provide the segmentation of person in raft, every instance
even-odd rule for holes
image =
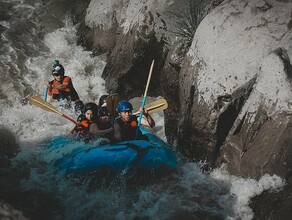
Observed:
[[[75,104],[75,111],[77,112],[81,112],[84,106],[83,102],[80,99],[78,94],[75,89],[73,85],[72,80],[69,76],[65,76],[65,71],[64,67],[60,64],[58,60],[57,61],[56,59],[53,67],[52,74],[54,78],[54,80],[50,81],[46,80],[45,83],[48,89],[48,95],[50,98],[50,102],[51,100],[55,100],[59,101],[62,100],[66,100],[70,102],[73,101]]]
[[[98,114],[98,107],[95,103],[89,102],[84,105],[83,114],[79,115],[77,119],[77,125],[69,132],[74,135],[76,135],[78,140],[83,140],[87,142],[98,139],[99,138],[107,136],[105,135],[110,135],[114,130],[114,129],[110,127],[106,128],[102,128],[98,127],[97,123],[98,119],[97,120]]]
[[[97,126],[99,129],[100,130],[106,130],[112,128],[111,117],[111,115],[107,108],[104,106],[103,106],[99,108],[98,113]],[[107,133],[109,134],[105,134],[104,137],[111,141],[112,141],[113,137],[113,133]]]
[[[116,142],[124,141],[129,140],[135,140],[139,117],[134,115],[132,115],[132,112],[133,108],[131,103],[127,101],[123,100],[118,103],[117,111],[118,111],[119,116],[115,119],[114,126],[114,138]],[[149,113],[144,109],[140,108],[140,113],[142,110],[142,115],[141,124],[147,127],[151,127],[151,128],[155,126],[155,122]],[[148,140],[147,136],[143,135],[141,131],[139,129],[138,134],[138,140]]]
[[[99,100],[99,107],[102,107],[106,106],[106,100],[109,95],[102,95]]]

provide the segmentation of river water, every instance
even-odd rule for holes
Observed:
[[[180,219],[253,219],[253,212],[249,205],[251,198],[260,194],[265,190],[278,190],[284,185],[283,181],[276,176],[265,175],[258,181],[250,179],[244,179],[229,175],[223,168],[214,170],[209,173],[202,172],[199,165],[179,156],[179,165],[177,173],[171,175],[142,182],[129,183],[128,177],[120,176],[108,182],[93,176],[89,176],[85,178],[69,178],[54,169],[51,163],[56,156],[48,151],[49,139],[57,135],[66,135],[73,124],[60,116],[43,110],[27,103],[27,98],[33,95],[44,96],[45,87],[44,80],[52,78],[51,71],[53,62],[56,58],[64,65],[66,74],[72,77],[76,89],[84,102],[92,101],[97,103],[100,96],[107,93],[101,74],[106,63],[105,56],[93,56],[91,52],[86,50],[77,44],[77,29],[71,19],[69,8],[71,0],[56,1],[36,0],[0,0],[0,47],[0,74],[1,78],[0,97],[0,145],[14,147],[18,146],[21,150],[11,162],[11,166],[0,166],[0,200],[4,201],[23,212],[28,219]],[[154,131],[161,139],[165,139],[163,113],[153,115],[158,125]],[[56,106],[64,113],[74,118],[77,116],[73,111]]]

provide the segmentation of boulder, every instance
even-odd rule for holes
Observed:
[[[177,149],[185,155],[199,161],[207,161],[208,168],[223,166],[232,174],[248,178],[259,179],[263,174],[278,175],[287,182],[284,188],[280,193],[266,192],[252,200],[252,205],[256,219],[288,219],[291,214],[291,189],[292,147],[291,142],[292,88],[291,81],[292,69],[290,60],[292,56],[292,19],[291,15],[292,1],[269,1],[257,0],[253,1],[239,0],[232,1],[225,1],[206,16],[199,26],[194,37],[192,45],[183,62],[179,77],[180,118],[178,126],[178,142]]]
[[[17,210],[8,204],[2,201],[0,201],[0,219],[7,220],[11,219],[16,220],[27,220],[29,219],[25,217],[21,211]]]
[[[210,168],[224,165],[231,174],[259,179],[263,174],[276,174],[286,179],[288,184],[281,193],[284,198],[289,198],[291,190],[291,141],[289,135],[291,131],[291,85],[292,69],[290,61],[292,56],[292,19],[291,14],[292,2],[287,0],[253,0],[231,0],[224,1],[207,15],[199,25],[187,54],[179,54],[166,44],[174,39],[170,34],[174,29],[175,18],[166,12],[179,10],[188,6],[187,1],[161,1],[147,0],[143,1],[127,0],[92,0],[87,10],[82,28],[86,30],[80,39],[89,48],[97,54],[108,52],[107,63],[103,73],[109,92],[119,92],[124,99],[143,95],[151,62],[156,60],[148,93],[153,96],[163,95],[168,101],[170,107],[166,114],[166,134],[171,143],[177,143],[177,149],[184,155],[197,161],[205,161]],[[256,199],[253,207],[257,210],[257,218],[263,218],[280,216],[281,209],[276,210],[271,206],[266,209],[261,205],[270,199],[274,205],[278,200],[285,207],[291,207],[291,202],[278,199],[269,193]]]
[[[242,168],[242,163],[236,160],[243,155],[238,146],[249,145],[249,141],[259,134],[260,126],[256,126],[268,111],[268,118],[275,123],[281,115],[287,115],[291,109],[289,97],[291,93],[290,80],[291,71],[290,58],[292,54],[291,42],[292,38],[291,23],[291,2],[258,0],[254,1],[234,0],[236,1],[225,1],[206,16],[200,24],[194,37],[192,45],[184,60],[180,74],[180,119],[178,129],[178,146],[184,154],[191,156],[199,160],[207,161],[211,166],[215,166],[218,156],[226,162],[232,161],[231,168],[236,163]],[[227,142],[235,134],[246,132],[254,125],[254,131],[249,130],[248,137],[245,138],[245,144],[239,138],[236,145]],[[258,176],[262,173],[258,170],[255,175],[248,172],[247,176]],[[237,150],[237,158],[230,157]],[[229,154],[225,153],[228,148]],[[270,127],[266,131],[274,128]],[[257,148],[254,144],[252,148]]]
[[[19,146],[16,141],[15,135],[7,128],[1,125],[0,126],[0,168],[7,167],[10,165],[10,159],[16,155],[19,151]]]

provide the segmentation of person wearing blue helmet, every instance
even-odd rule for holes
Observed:
[[[123,100],[118,103],[117,111],[119,115],[115,120],[114,127],[114,138],[117,142],[129,140],[135,140],[136,133],[138,124],[138,117],[134,115],[132,115],[133,107],[131,103],[127,101]],[[149,113],[144,109],[140,108],[140,113],[141,111],[143,116],[141,120],[141,125],[143,125],[147,127],[151,127],[151,128],[155,126],[155,123],[153,119]],[[147,137],[143,135],[141,131],[139,129],[138,134],[138,139],[142,139],[147,140]]]

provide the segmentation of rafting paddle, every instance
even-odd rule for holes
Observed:
[[[113,93],[115,94],[109,95],[106,99],[106,107],[108,111],[109,111],[111,115],[111,119],[112,127],[114,126],[114,119],[116,115],[116,109],[120,100],[120,97],[118,93]]]
[[[144,94],[142,101],[142,102],[141,108],[143,109],[145,105],[146,101],[147,94],[150,81],[151,77],[154,64],[154,60],[153,60],[151,65],[148,77],[146,86]],[[137,128],[135,137],[136,141],[138,137],[138,133],[140,128],[142,117],[142,112],[140,112]]]
[[[62,116],[75,124],[77,124],[77,122],[75,120],[59,111],[51,104],[45,101],[41,98],[37,96],[33,96],[29,98],[29,102],[34,105],[43,109],[47,111],[55,113]]]
[[[166,100],[162,98],[163,99],[159,99],[145,105],[144,108],[144,109],[148,111],[149,115],[150,114],[157,112],[162,111],[168,108],[168,104]],[[133,114],[136,115],[137,115],[141,112],[139,111],[138,111]]]
[[[48,92],[48,88],[46,88],[44,94],[44,101],[47,101]]]
[[[106,107],[113,117],[114,115],[115,117],[115,111],[120,100],[119,94],[117,93],[113,93],[115,94],[109,95],[106,99]]]

